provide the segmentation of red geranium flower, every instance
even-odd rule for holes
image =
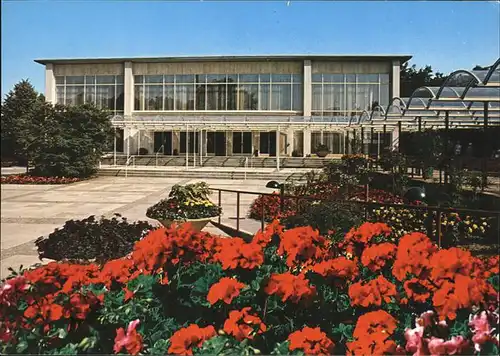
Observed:
[[[316,293],[316,288],[309,285],[309,281],[305,278],[303,274],[296,276],[288,272],[281,274],[275,274],[271,275],[268,285],[265,287],[264,291],[269,295],[276,294],[281,297],[282,301],[284,302],[289,299],[294,303],[298,303],[301,300],[310,300]]]
[[[312,271],[319,274],[324,277],[335,277],[348,280],[352,280],[356,278],[359,272],[356,262],[348,259],[344,257],[339,257],[337,258],[328,260],[314,264],[311,268]]]
[[[254,315],[249,314],[251,307],[246,307],[239,311],[231,311],[229,314],[229,318],[225,321],[224,326],[224,330],[226,333],[234,336],[236,340],[241,341],[245,339],[249,339],[252,340],[256,334],[261,334],[267,330],[266,324],[263,324],[260,318]]]
[[[170,339],[171,344],[168,350],[169,354],[184,355],[193,355],[192,348],[195,347],[201,347],[204,342],[209,339],[216,335],[215,327],[209,326],[201,329],[197,324],[192,324],[185,328],[180,329],[174,333]]]
[[[283,233],[279,247],[278,252],[279,255],[283,255],[286,253],[287,257],[286,262],[289,267],[291,267],[297,264],[305,263],[309,263],[322,258],[326,255],[326,250],[327,246],[325,237],[320,236],[318,231],[313,229],[309,226],[305,227],[301,227],[290,229]]]
[[[139,319],[129,322],[126,334],[123,328],[117,329],[117,334],[115,338],[114,351],[115,353],[119,353],[124,347],[128,353],[132,355],[136,355],[142,350],[143,344],[142,345],[143,340],[142,336],[135,329],[139,323]]]
[[[208,293],[207,297],[207,301],[213,306],[217,301],[222,300],[225,304],[230,304],[234,298],[240,294],[240,290],[246,286],[242,283],[233,278],[223,277],[216,283],[212,285]]]
[[[437,250],[437,246],[433,244],[427,236],[418,232],[405,235],[401,238],[398,245],[398,249],[396,255],[396,259],[393,265],[393,275],[400,281],[404,280],[407,276],[407,274],[413,274],[420,278],[425,276],[429,271],[430,267],[429,262],[429,257]]]
[[[394,258],[395,257],[397,246],[391,243],[383,243],[375,245],[366,247],[363,251],[361,258],[362,264],[368,268],[373,272],[377,272],[385,266],[386,262]]]
[[[219,242],[218,252],[214,255],[214,259],[222,264],[223,269],[234,269],[238,267],[246,269],[252,269],[261,265],[264,261],[264,253],[261,246],[255,243],[245,243],[243,239],[239,238],[235,238],[231,239],[221,239]]]
[[[396,319],[386,312],[382,310],[376,310],[378,311],[369,312],[362,315],[358,319],[353,335],[356,340],[347,343],[349,354],[362,355],[371,355],[394,354],[396,351],[396,344],[390,338],[396,329],[397,325]]]
[[[383,300],[388,303],[397,295],[396,286],[380,274],[376,279],[372,280],[365,284],[361,281],[350,286],[348,291],[351,302],[352,306],[359,305],[364,307],[368,307],[373,305],[380,306]]]
[[[328,355],[332,354],[335,346],[332,340],[327,337],[325,333],[321,331],[319,327],[313,328],[308,327],[304,327],[302,330],[293,332],[288,338],[290,351],[298,350],[302,350],[306,355]]]
[[[434,289],[431,283],[426,280],[416,279],[418,278],[412,278],[412,279],[405,281],[403,285],[408,298],[412,299],[416,302],[426,302],[430,296],[433,289]]]

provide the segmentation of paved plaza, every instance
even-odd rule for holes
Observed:
[[[119,213],[130,220],[147,220],[157,223],[145,216],[147,208],[162,198],[166,197],[174,184],[198,183],[199,179],[131,177],[127,178],[101,177],[92,180],[66,185],[1,185],[1,279],[8,275],[8,266],[18,270],[20,265],[27,266],[40,262],[34,242],[39,236],[46,236],[55,229],[62,226],[67,220],[85,218],[91,215],[111,217],[115,213]],[[203,179],[213,188],[219,188],[244,191],[269,192],[274,190],[265,187],[267,181],[259,180],[227,180]],[[221,198],[223,214],[220,222],[236,227],[236,194],[223,192]],[[240,214],[245,217],[255,196],[240,195]],[[260,227],[260,223],[249,219],[243,219],[240,223],[240,229],[252,233]],[[222,233],[210,224],[204,229],[215,233]],[[218,202],[218,197],[215,193],[211,198],[214,203]]]

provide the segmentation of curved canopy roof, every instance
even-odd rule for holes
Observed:
[[[364,112],[349,121],[349,126],[357,125],[370,126],[393,125],[401,122],[403,127],[410,127],[417,125],[418,121],[425,126],[443,127],[447,116],[451,127],[461,125],[468,126],[483,125],[487,118],[489,124],[500,124],[500,58],[491,66],[484,70],[459,70],[452,72],[440,87],[430,87],[426,86],[416,89],[409,98],[402,98],[396,97],[392,99],[387,107],[376,106],[371,112]]]

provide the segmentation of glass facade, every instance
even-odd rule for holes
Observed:
[[[203,74],[199,75],[134,75],[134,110],[139,111],[267,111],[302,111],[303,103],[302,75],[298,74]]]
[[[124,77],[121,75],[107,75],[105,76],[56,76],[56,101],[58,104],[71,105],[82,105],[87,103],[91,103],[102,109],[106,109],[115,113],[122,113],[124,109]]]
[[[390,83],[389,74],[312,74],[312,116],[351,116],[358,115],[364,110],[370,111],[374,105],[378,104],[385,107],[389,104]]]

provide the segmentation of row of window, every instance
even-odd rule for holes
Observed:
[[[124,111],[124,87],[122,75],[108,75],[104,76],[56,76],[56,97],[57,103],[67,105],[81,105],[91,103],[95,105],[99,108],[108,110],[116,113]]]
[[[303,111],[303,95],[302,74],[225,74],[220,75],[142,75],[134,77],[134,110],[139,111],[252,111]],[[372,109],[377,104],[384,106],[389,104],[390,87],[388,74],[312,74],[312,116],[348,116]],[[57,103],[69,105],[80,105],[86,103],[92,103],[99,107],[115,112],[122,112],[124,107],[124,75],[107,75],[103,76],[56,76]]]
[[[261,110],[284,111],[302,111],[303,92],[302,87],[302,76],[297,74],[204,74],[202,75],[144,75],[134,77],[135,87],[135,101],[134,108],[138,111],[169,111],[173,110],[180,111],[223,111],[228,110],[251,111]]]

